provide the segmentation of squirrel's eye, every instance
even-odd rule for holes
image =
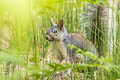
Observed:
[[[53,29],[53,33],[57,33],[57,32],[56,28],[54,31]]]

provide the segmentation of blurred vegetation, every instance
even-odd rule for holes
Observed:
[[[120,31],[119,33],[120,25],[120,6],[118,6],[117,13],[117,23],[118,27],[117,34],[117,39],[116,48],[114,49],[113,56],[106,56],[106,51],[105,47],[102,52],[104,52],[104,55],[100,58],[89,52],[82,51],[81,49],[77,49],[74,45],[69,46],[72,48],[76,48],[76,54],[80,52],[82,52],[82,53],[84,57],[89,56],[91,60],[91,63],[73,64],[58,64],[54,62],[49,62],[49,60],[52,55],[52,51],[50,50],[50,46],[48,41],[45,38],[46,29],[50,26],[50,19],[52,16],[54,20],[57,24],[59,20],[63,18],[64,20],[65,26],[69,33],[75,32],[83,34],[86,38],[85,26],[88,24],[84,25],[85,21],[83,19],[87,17],[83,14],[85,14],[88,7],[87,5],[89,4],[102,6],[102,4],[106,5],[107,7],[111,7],[108,2],[107,0],[0,0],[0,80],[31,80],[35,79],[36,80],[53,80],[53,76],[57,71],[61,71],[66,70],[70,68],[72,69],[73,76],[76,80],[80,80],[81,76],[79,73],[83,70],[84,70],[84,80],[88,80],[86,79],[89,78],[89,80],[93,80],[94,78],[95,77],[99,80],[103,79],[104,80],[112,80],[119,79],[120,77],[120,67],[119,63],[120,49],[119,51],[120,45],[120,37],[119,39]],[[94,75],[94,69],[97,68],[97,73],[96,71],[97,77],[95,76]],[[104,47],[107,45],[105,44],[102,46]],[[96,45],[97,48],[100,45]],[[106,40],[105,43],[107,42]],[[90,72],[89,70],[90,67]]]

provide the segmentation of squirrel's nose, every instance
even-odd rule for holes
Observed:
[[[47,35],[50,33],[47,31],[46,34]]]

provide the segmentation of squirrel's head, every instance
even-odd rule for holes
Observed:
[[[51,19],[51,24],[50,28],[47,29],[46,34],[46,39],[49,41],[64,41],[62,40],[66,39],[67,35],[67,32],[64,26],[64,22],[63,19],[59,21],[59,23],[58,24],[54,24],[52,17]]]

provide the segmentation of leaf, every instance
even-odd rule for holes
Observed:
[[[97,60],[99,58],[92,53],[90,52],[84,52],[85,55],[89,57],[89,58],[93,60]]]

